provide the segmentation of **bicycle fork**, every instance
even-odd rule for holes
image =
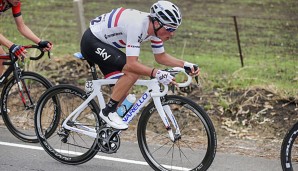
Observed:
[[[30,91],[27,86],[24,80],[21,79],[22,74],[20,68],[19,68],[17,63],[14,63],[15,67],[14,76],[18,86],[19,94],[20,97],[22,101],[25,108],[25,109],[29,108],[33,105],[33,101],[30,95]],[[28,100],[29,98],[29,101],[31,105],[27,105],[25,97],[24,93],[25,95],[26,93]]]
[[[170,139],[174,142],[181,137],[180,130],[176,120],[169,106],[170,105],[164,105],[163,107],[161,101],[159,97],[153,97],[153,100],[157,110],[168,132]],[[175,134],[174,134],[170,124],[169,120],[169,118],[176,131],[175,130]]]

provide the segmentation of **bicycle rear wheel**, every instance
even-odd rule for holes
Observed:
[[[138,125],[138,141],[140,149],[145,159],[154,170],[196,170],[198,171],[207,170],[213,161],[216,151],[216,135],[214,127],[210,119],[203,109],[198,106],[197,104],[186,98],[174,95],[167,95],[162,100],[162,106],[168,105],[170,108],[180,128],[181,135],[179,137],[176,133],[176,141],[174,142],[170,140],[168,132],[159,115],[153,103],[150,103],[144,110],[140,118]],[[175,130],[174,125],[170,124],[174,132]]]
[[[35,115],[35,120],[36,134],[42,147],[51,157],[62,163],[74,165],[86,162],[93,158],[99,150],[99,146],[97,144],[97,138],[93,138],[86,135],[63,128],[62,124],[69,115],[72,112],[81,104],[86,100],[87,96],[84,91],[71,85],[59,85],[51,88],[43,94],[37,104]],[[75,121],[69,120],[68,125],[70,126],[84,129],[84,125],[97,131],[100,126],[100,119],[98,114],[100,110],[94,100],[92,100]],[[54,101],[55,99],[59,101],[59,104]],[[55,113],[56,109],[59,113]]]
[[[288,132],[284,138],[283,141],[281,148],[281,153],[280,155],[281,163],[283,171],[298,171],[298,138],[297,140],[298,132],[298,121]]]
[[[22,92],[19,90],[18,85],[14,77],[11,77],[5,85],[2,90],[1,99],[1,111],[3,120],[8,129],[14,136],[23,141],[28,142],[38,142],[35,132],[34,125],[34,110],[37,102],[42,93],[52,86],[51,82],[42,76],[36,73],[32,72],[23,72],[20,81],[20,83],[23,89]]]

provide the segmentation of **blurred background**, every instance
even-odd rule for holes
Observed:
[[[298,86],[298,0],[244,0],[240,1],[236,0],[182,0],[184,1],[173,0],[172,2],[179,6],[182,12],[183,17],[182,26],[178,29],[174,38],[166,43],[166,51],[179,58],[198,63],[204,73],[208,76],[208,80],[219,81],[218,86],[222,86],[220,82],[229,80],[234,81],[233,85],[246,86],[257,84],[267,85],[272,83],[276,86],[286,90],[293,91],[294,86],[294,95]],[[71,56],[75,52],[80,50],[79,46],[81,33],[80,33],[73,0],[42,0],[34,1],[22,0],[22,11],[23,17],[27,25],[39,36],[54,43],[54,48],[51,53],[53,57]],[[114,8],[123,7],[136,9],[149,12],[150,6],[156,1],[152,0],[107,0],[103,1],[95,0],[83,0],[84,17],[87,28],[90,20],[104,13],[110,12]],[[21,36],[16,29],[10,11],[0,15],[1,23],[0,28],[0,32],[18,44],[30,44],[31,42]],[[141,60],[147,64],[153,66],[157,65],[153,60],[150,47],[145,43],[142,47]],[[240,60],[239,47],[237,41],[235,29],[235,20],[236,18],[243,58],[243,67]]]

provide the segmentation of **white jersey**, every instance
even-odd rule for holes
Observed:
[[[150,20],[149,19],[149,13],[145,13],[137,10],[131,9],[119,8],[113,10],[109,13],[104,14],[90,21],[90,29],[93,34],[99,39],[104,42],[118,48],[126,48],[126,56],[139,56],[140,52],[140,46],[142,42],[150,40],[153,53],[158,54],[164,52],[164,48],[162,40],[154,36],[149,36],[147,32]]]

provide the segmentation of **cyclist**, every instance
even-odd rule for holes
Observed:
[[[163,42],[173,37],[174,33],[181,23],[182,19],[179,9],[176,5],[168,1],[158,1],[151,6],[150,13],[143,12],[133,9],[128,9],[120,8],[112,10],[110,13],[103,14],[90,21],[90,26],[85,32],[81,40],[81,54],[89,61],[96,63],[106,78],[119,78],[118,82],[114,86],[110,101],[106,105],[106,107],[100,113],[101,118],[110,126],[117,129],[127,129],[128,126],[123,122],[121,117],[115,112],[119,102],[123,100],[140,75],[156,77],[159,82],[163,84],[175,83],[172,76],[168,72],[149,67],[141,63],[138,59],[140,52],[140,46],[142,42],[150,40],[153,53],[157,63],[173,67],[183,67],[191,69],[191,75],[199,75],[199,69],[194,70],[194,64],[177,59],[165,52]],[[119,48],[126,48],[126,53],[122,52]]]
[[[50,51],[53,46],[51,42],[47,41],[43,41],[39,38],[31,31],[29,27],[26,26],[23,20],[21,12],[21,4],[20,0],[0,0],[0,14],[11,8],[12,9],[12,13],[18,30],[23,36],[37,44],[45,51]],[[10,53],[12,53],[19,58],[24,57],[26,52],[24,48],[22,46],[14,44],[14,43],[9,40],[0,33],[0,54],[5,54],[5,52],[1,46],[2,45],[8,48]],[[2,64],[3,60],[0,60],[0,74],[1,76],[4,68]]]

